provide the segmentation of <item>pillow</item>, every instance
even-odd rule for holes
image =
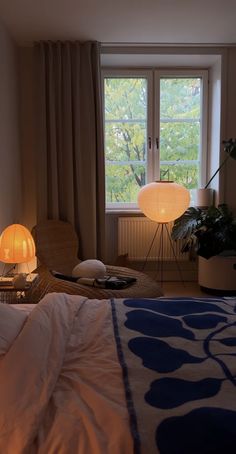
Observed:
[[[27,318],[27,314],[6,304],[0,303],[0,355],[5,354],[9,349],[15,339],[20,332]]]
[[[102,278],[105,276],[106,270],[106,266],[99,260],[93,259],[89,259],[79,263],[79,264],[75,266],[72,272],[72,276],[80,278],[82,277],[91,278]]]

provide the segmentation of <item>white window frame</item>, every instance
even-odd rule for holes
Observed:
[[[158,144],[160,136],[160,95],[159,90],[161,77],[201,77],[202,81],[201,100],[201,135],[200,174],[200,187],[204,187],[206,183],[207,173],[207,167],[208,115],[208,83],[209,77],[208,70],[196,68],[196,69],[178,69],[174,68],[168,69],[148,68],[138,69],[132,68],[128,69],[108,68],[102,70],[102,79],[103,101],[104,99],[104,79],[109,77],[114,78],[114,77],[121,78],[143,77],[147,79],[148,90],[147,95],[147,183],[160,179],[160,157]],[[133,212],[137,211],[140,212],[137,203],[129,203],[118,202],[114,203],[106,203],[106,212],[118,211]],[[103,107],[103,113],[104,131],[105,129],[105,110]]]

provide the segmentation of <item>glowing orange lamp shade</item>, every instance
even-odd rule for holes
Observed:
[[[13,224],[4,229],[0,237],[0,261],[7,263],[23,263],[28,262],[35,257],[35,244],[32,236],[28,229],[22,225],[18,224]]]
[[[172,181],[157,181],[146,185],[139,191],[138,198],[138,204],[142,212],[150,219],[159,223],[167,223],[175,220],[183,214],[189,206],[190,198],[189,191],[184,187]]]

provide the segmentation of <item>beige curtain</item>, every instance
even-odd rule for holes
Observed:
[[[37,127],[38,132],[37,163],[37,175],[38,201],[37,205],[38,221],[49,219],[58,219],[68,221],[75,227],[79,238],[79,256],[83,259],[104,257],[105,227],[105,191],[103,125],[100,68],[100,48],[98,42],[88,42],[84,43],[74,42],[41,42],[35,44],[38,116]]]

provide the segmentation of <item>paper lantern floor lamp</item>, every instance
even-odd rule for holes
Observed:
[[[164,236],[164,230],[166,231],[176,263],[180,273],[181,279],[183,281],[181,272],[173,245],[167,225],[170,222],[175,220],[183,214],[189,206],[190,200],[190,195],[188,190],[183,186],[172,181],[165,181],[163,180],[150,183],[144,186],[138,193],[138,206],[147,218],[158,223],[155,233],[148,251],[144,265],[145,266],[160,227],[161,230],[160,235],[160,244],[158,261],[160,264],[161,283],[163,280],[163,258]]]
[[[0,237],[0,261],[6,264],[16,264],[27,263],[35,257],[35,244],[33,238],[31,234],[27,228],[20,224],[12,224],[5,228],[2,233]]]

